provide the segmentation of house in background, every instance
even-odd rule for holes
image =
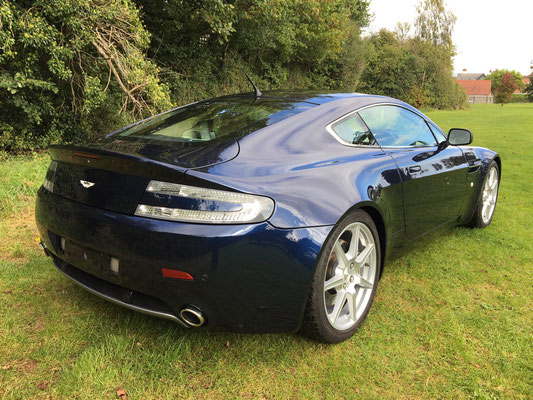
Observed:
[[[481,103],[493,103],[494,99],[491,93],[491,80],[487,80],[485,73],[467,73],[465,68],[463,71],[455,76],[456,82],[465,89],[468,99],[468,104]],[[525,85],[529,84],[530,78],[533,79],[533,60],[530,69],[531,69],[531,73],[523,78],[523,81]],[[516,89],[515,94],[521,93],[520,89]]]
[[[471,73],[461,72],[463,73],[458,73],[456,79],[459,80],[482,80],[486,79],[486,75],[483,73]]]
[[[493,103],[494,101],[493,95],[491,93],[491,80],[481,79],[476,80],[472,79],[460,79],[459,77],[464,74],[458,74],[456,82],[465,89],[468,99],[468,104],[485,103]],[[484,78],[486,76],[483,74],[475,74]],[[473,74],[467,74],[468,75],[475,75]]]

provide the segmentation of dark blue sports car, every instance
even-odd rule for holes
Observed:
[[[400,248],[429,233],[456,225],[488,226],[495,211],[502,164],[496,152],[470,145],[473,135],[466,129],[452,129],[447,136],[435,123],[409,105],[391,98],[358,94],[327,94],[307,92],[268,92],[261,95],[245,94],[221,97],[187,105],[123,128],[94,143],[79,145],[57,145],[50,148],[52,161],[36,202],[36,217],[43,248],[63,274],[93,293],[125,307],[175,321],[187,327],[219,327],[241,332],[302,332],[321,341],[332,343],[348,339],[362,323],[370,309],[386,261]]]

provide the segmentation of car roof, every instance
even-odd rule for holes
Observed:
[[[351,113],[367,106],[382,105],[396,105],[410,110],[425,119],[430,121],[424,114],[408,104],[400,100],[385,96],[373,95],[358,93],[348,93],[302,90],[304,91],[265,91],[256,101],[278,99],[285,102],[293,102],[295,106],[299,103],[312,104],[313,107],[251,133],[239,139],[241,153],[238,158],[244,161],[244,157],[261,158],[269,152],[267,148],[273,148],[278,155],[294,156],[300,154],[314,152],[319,153],[330,151],[337,154],[341,149],[338,142],[327,131],[326,127],[330,124]],[[245,93],[236,95],[224,96],[224,98],[238,97],[255,98],[255,93]]]
[[[353,110],[367,106],[382,103],[395,104],[406,108],[418,114],[424,118],[429,119],[424,114],[409,104],[397,99],[386,96],[353,92],[342,92],[323,90],[269,90],[264,92],[256,99],[264,99],[273,100],[278,99],[281,101],[291,101],[295,103],[304,103],[319,106],[324,112],[328,107],[323,106],[332,106],[349,103],[353,106]],[[220,100],[232,98],[256,98],[252,91],[247,93],[234,94],[216,98],[215,100]]]
[[[359,93],[354,92],[350,93],[332,91],[322,90],[269,90],[263,92],[260,98],[264,98],[286,100],[292,100],[296,102],[304,102],[313,104],[318,106],[324,104],[337,100],[353,98],[366,98],[371,103],[377,98],[397,101],[397,100],[389,97]],[[255,93],[251,92],[245,93],[235,94],[219,97],[219,99],[237,97],[246,97],[255,98]]]

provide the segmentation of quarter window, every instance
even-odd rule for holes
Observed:
[[[375,138],[357,114],[353,114],[332,125],[332,129],[336,136],[347,144],[354,145],[377,145]]]
[[[379,144],[384,147],[397,146],[431,146],[436,145],[436,140],[424,119],[402,107],[385,105],[372,107],[360,111],[359,114],[370,130]]]
[[[447,141],[447,138],[443,131],[440,128],[435,125],[431,123],[429,125],[434,135],[437,139],[440,142]]]

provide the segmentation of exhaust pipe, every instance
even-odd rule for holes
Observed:
[[[45,245],[43,241],[41,241],[40,240],[39,245],[44,252],[46,256],[51,256],[50,252],[48,250]]]
[[[181,309],[179,314],[182,319],[188,326],[193,327],[201,327],[206,323],[206,319],[202,311],[196,307],[188,305]]]

